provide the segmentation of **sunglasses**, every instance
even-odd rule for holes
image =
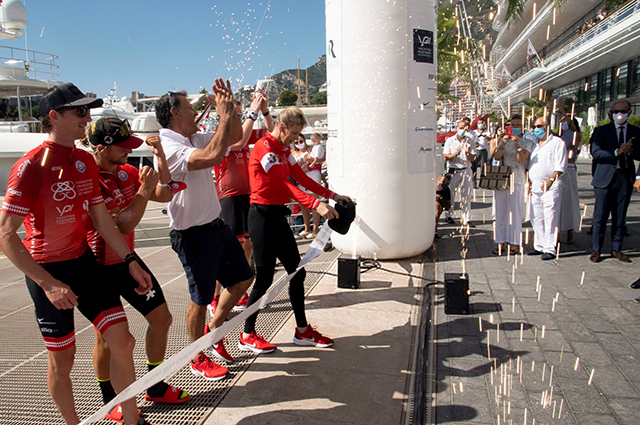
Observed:
[[[78,117],[83,118],[87,115],[89,111],[89,107],[85,105],[81,106],[63,107],[55,110],[59,112],[67,110],[74,110]]]
[[[629,110],[613,110],[611,111],[613,114],[617,114],[619,113],[624,114],[629,113]]]

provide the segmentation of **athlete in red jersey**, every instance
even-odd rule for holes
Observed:
[[[267,130],[273,130],[274,124],[268,109],[268,100],[262,91],[258,90],[243,123],[243,138],[228,149],[222,162],[214,167],[216,179],[216,189],[221,207],[220,217],[226,224],[230,226],[243,248],[247,261],[250,265],[253,251],[248,231],[248,215],[250,202],[249,198],[250,190],[248,171],[250,152],[249,144],[255,144],[262,136],[263,130],[252,130],[260,111],[264,117]],[[208,309],[212,317],[214,316],[222,287],[217,281],[214,298]],[[246,293],[232,310],[241,311],[247,308],[248,296]],[[242,112],[241,103],[235,100],[236,111],[240,116]],[[233,359],[228,354],[222,353],[224,360],[229,361]]]
[[[142,145],[143,141],[132,135],[128,122],[115,118],[102,118],[91,125],[88,137],[83,142],[93,148],[95,162],[99,169],[99,184],[107,207],[129,247],[133,252],[134,244],[134,229],[144,214],[148,201],[169,202],[174,194],[168,184],[171,179],[159,136],[147,136],[147,144],[157,159],[159,173],[147,165],[139,169],[127,163],[128,155],[135,149]],[[145,340],[148,370],[151,370],[163,362],[166,350],[168,333],[172,320],[161,286],[142,260],[138,260],[141,265],[151,276],[153,287],[146,295],[140,295],[135,292],[136,285],[117,255],[93,229],[86,235],[91,248],[99,263],[104,266],[105,276],[117,293],[146,318],[149,324]],[[96,342],[93,353],[94,370],[103,396],[104,403],[111,401],[115,394],[110,381],[109,364],[110,352],[100,332],[96,332]],[[172,403],[183,403],[191,397],[185,392],[162,381],[147,389],[145,400]],[[117,405],[106,417],[118,421],[121,417]]]
[[[250,306],[266,293],[273,281],[276,258],[280,260],[288,273],[294,272],[299,264],[300,256],[295,239],[286,219],[290,211],[285,205],[292,197],[308,208],[314,208],[326,219],[337,218],[338,214],[334,208],[305,193],[289,181],[289,176],[293,177],[300,185],[324,197],[336,200],[351,200],[347,197],[338,195],[320,185],[307,176],[293,157],[289,147],[292,141],[297,139],[306,122],[304,115],[300,109],[292,107],[286,109],[276,118],[274,133],[269,133],[254,146],[249,163],[249,171],[252,204],[249,213],[249,229],[254,247],[254,258],[256,266],[256,276],[249,300]],[[328,347],[334,343],[331,339],[323,336],[309,325],[306,319],[304,304],[304,288],[305,270],[301,269],[290,281],[289,294],[296,321],[296,327],[293,342],[300,345],[312,345],[318,347]],[[240,336],[239,346],[241,350],[259,353],[269,353],[277,348],[255,332],[257,313],[246,319],[244,332]]]
[[[12,167],[6,196],[0,215],[0,248],[15,265],[25,273],[28,288],[34,303],[39,325],[48,351],[48,389],[67,425],[80,422],[75,410],[70,375],[75,356],[74,309],[76,305],[81,312],[103,335],[112,353],[111,364],[115,389],[120,391],[134,381],[135,373],[132,354],[135,342],[129,331],[120,299],[103,279],[98,265],[86,242],[86,226],[90,216],[101,235],[127,265],[129,271],[138,284],[138,293],[146,293],[151,287],[150,277],[140,267],[119,233],[115,228],[113,220],[104,206],[97,182],[97,167],[90,155],[75,148],[74,140],[83,138],[86,125],[91,121],[89,108],[101,106],[103,100],[87,98],[74,84],[67,83],[49,89],[42,98],[40,106],[44,129],[49,133],[45,143],[31,151]],[[147,424],[138,414],[134,398],[121,404],[126,425]],[[16,232],[23,222],[28,233],[23,245]]]

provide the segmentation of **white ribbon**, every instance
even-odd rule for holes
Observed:
[[[89,424],[101,420],[117,405],[133,397],[178,371],[200,352],[208,348],[215,342],[219,341],[232,331],[250,316],[264,306],[268,305],[282,290],[299,270],[304,267],[321,254],[333,231],[325,224],[321,228],[318,234],[309,247],[305,255],[294,272],[290,274],[281,282],[270,290],[255,303],[233,318],[211,332],[203,336],[174,355],[169,358],[126,388],[113,399],[85,420],[81,421],[79,425]]]

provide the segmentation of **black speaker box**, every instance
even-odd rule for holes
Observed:
[[[361,260],[359,255],[353,256],[349,254],[341,254],[338,259],[338,287],[343,288],[358,289],[360,285],[360,264]]]
[[[469,314],[470,309],[469,304],[469,285],[468,274],[452,273],[445,273],[444,279],[445,299],[445,306],[444,310],[446,314]]]

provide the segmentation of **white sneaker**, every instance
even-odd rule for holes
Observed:
[[[308,235],[312,233],[310,232],[308,232],[304,230],[302,231],[297,235],[300,236],[301,238],[305,238]]]

